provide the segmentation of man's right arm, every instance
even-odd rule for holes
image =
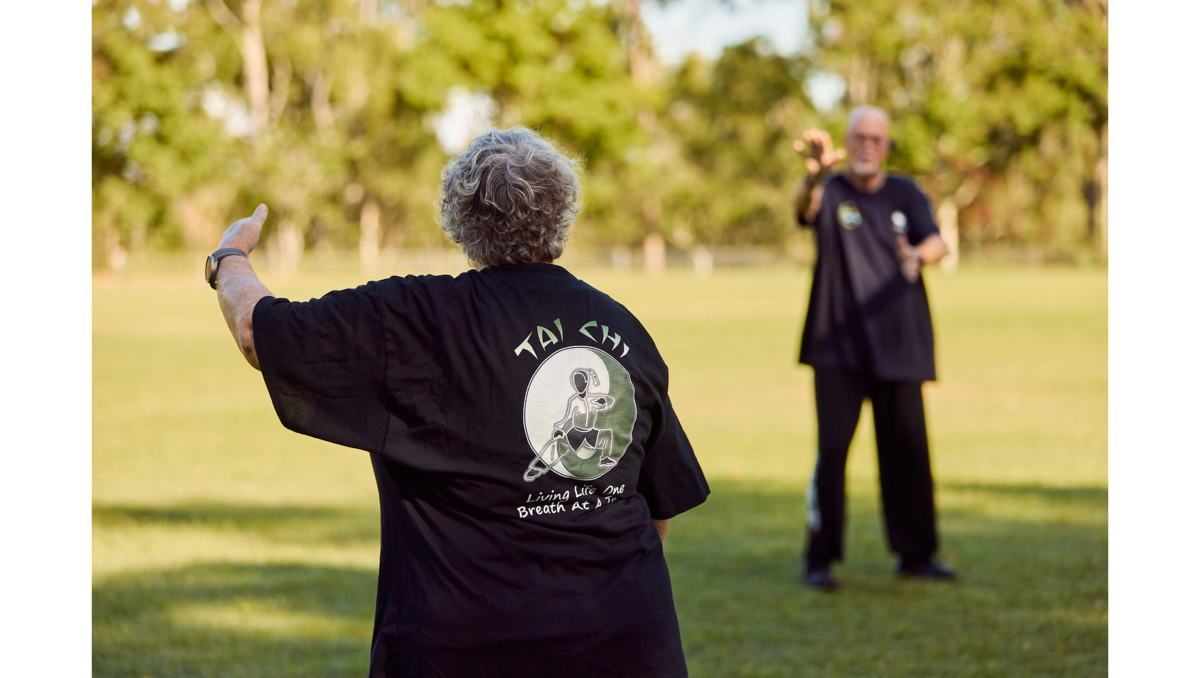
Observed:
[[[794,197],[794,210],[801,224],[814,224],[819,211],[823,194],[823,182],[831,174],[833,165],[847,156],[846,149],[835,149],[828,131],[811,129],[804,132],[801,139],[794,141],[793,146],[796,153],[805,154],[804,160],[808,174],[797,186]]]
[[[823,191],[823,178],[818,175],[808,174],[797,186],[794,197],[794,211],[802,225],[812,225],[815,221],[820,208]]]

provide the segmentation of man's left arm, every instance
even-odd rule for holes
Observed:
[[[949,253],[948,247],[938,234],[933,234],[925,238],[915,249],[919,255],[921,264],[926,265],[936,263]]]
[[[218,301],[227,324],[241,352],[249,364],[257,370],[261,370],[255,347],[252,321],[255,307],[262,298],[274,295],[259,281],[248,259],[237,256],[228,256],[221,259],[216,275]],[[247,254],[257,245],[268,211],[266,204],[260,204],[251,217],[240,220],[231,225],[222,237],[219,248],[236,248]]]
[[[908,243],[907,236],[903,235],[897,236],[897,256],[900,262],[902,275],[910,282],[916,282],[921,266],[935,263],[948,254],[948,247],[937,233],[928,236],[915,247]]]
[[[949,253],[949,248],[940,236],[930,203],[926,195],[915,186],[911,184],[911,192],[906,200],[907,206],[904,210],[908,215],[907,226],[897,238],[897,255],[903,276],[910,282],[915,282],[919,276],[921,266],[936,263]]]

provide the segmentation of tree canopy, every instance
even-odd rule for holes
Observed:
[[[804,168],[790,145],[807,126],[824,126],[840,138],[850,106],[872,102],[890,113],[898,146],[890,165],[920,181],[967,252],[1017,246],[1054,256],[1103,250],[1107,117],[1107,6],[1104,0],[948,0],[810,0],[809,45],[800,55],[780,56],[758,37],[728,48],[711,62],[695,55],[672,68],[655,61],[635,0],[97,0],[93,2],[92,184],[94,265],[117,266],[129,250],[210,250],[227,224],[265,201],[274,212],[264,236],[271,265],[292,266],[303,249],[357,249],[366,262],[383,248],[445,246],[434,219],[440,168],[465,142],[461,132],[522,124],[539,130],[585,161],[585,211],[573,240],[595,246],[638,246],[650,234],[676,247],[743,245],[781,246],[794,236],[789,194]],[[833,75],[845,82],[845,94],[828,109],[817,109],[805,84]]]

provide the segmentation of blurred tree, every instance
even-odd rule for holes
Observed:
[[[587,161],[588,219],[599,224],[622,221],[622,189],[630,184],[628,152],[645,141],[636,120],[639,109],[659,104],[650,88],[633,86],[623,45],[620,8],[584,1],[485,0],[431,4],[421,0],[205,0],[200,1],[108,0],[94,5],[95,90],[95,228],[99,239],[128,246],[153,231],[163,246],[209,248],[221,225],[266,201],[274,212],[263,235],[271,264],[293,267],[303,247],[358,247],[364,264],[371,265],[385,246],[442,244],[434,219],[440,167],[456,148],[439,148],[437,134],[458,89],[476,93],[494,104],[496,125],[526,124],[557,138]],[[186,119],[193,126],[161,141],[159,151],[189,156],[181,165],[196,175],[187,181],[176,176],[166,192],[146,192],[147,175],[132,170],[145,164],[123,139],[137,137],[144,111]],[[174,206],[202,202],[206,208],[181,210],[212,226],[188,238],[164,238],[179,229],[170,219]],[[163,57],[155,42],[164,30],[180,36]],[[207,141],[224,152],[220,157],[203,157],[191,148]]]
[[[707,63],[695,56],[689,58],[673,76],[669,92],[670,104],[662,120],[665,133],[649,151],[655,167],[673,244],[683,249],[692,245],[781,244],[793,230],[788,191],[799,165],[790,144],[804,126],[818,124],[818,118],[802,86],[808,67],[807,60],[776,55],[762,39],[755,39],[726,48],[715,63]]]
[[[448,89],[455,85],[484,93],[494,102],[500,127],[523,124],[555,138],[586,161],[586,173],[583,179],[587,207],[576,239],[601,243],[634,241],[644,232],[641,202],[629,193],[638,191],[629,155],[646,144],[646,131],[638,122],[639,110],[661,107],[663,98],[653,85],[635,83],[622,39],[625,14],[611,3],[595,3],[582,0],[480,0],[469,3],[431,6],[424,15],[427,36],[406,75],[408,91],[421,92],[431,108],[445,102]]]
[[[1107,0],[1000,0],[988,4],[961,0],[814,0],[809,9],[817,62],[824,69],[840,74],[846,81],[845,107],[872,102],[893,114],[893,134],[899,145],[892,162],[899,170],[915,174],[931,192],[943,229],[956,238],[960,223],[968,244],[980,249],[996,242],[1027,242],[1037,256],[1072,250],[1084,241],[1103,247],[1096,239],[1097,224],[1103,224],[1107,115]]]
[[[337,47],[354,43],[328,39],[359,20],[358,6],[336,0],[277,2],[204,0],[206,19],[223,30],[211,41],[222,45],[224,52],[239,55],[235,78],[216,86],[227,99],[244,104],[249,119],[242,134],[245,174],[237,185],[237,196],[226,219],[246,214],[259,202],[267,202],[274,214],[263,234],[270,266],[288,269],[296,267],[305,246],[330,246],[344,239],[348,226],[339,205],[339,189],[346,182],[345,129],[338,124],[338,110],[331,104],[330,91],[342,56]],[[234,83],[240,83],[241,97],[235,95]]]
[[[197,37],[187,24],[187,9],[121,0],[101,0],[93,5],[92,106],[93,262],[117,267],[132,248],[188,246],[206,238],[206,225],[228,189],[223,185],[224,169],[236,155],[230,139],[202,109],[202,92],[191,85],[216,68],[211,53],[185,49]]]
[[[788,193],[801,167],[789,143],[815,124],[843,133],[846,107],[869,100],[892,112],[898,143],[893,165],[920,178],[931,193],[949,237],[961,220],[965,243],[977,249],[1004,242],[1032,243],[1034,252],[1053,254],[1105,239],[1107,92],[1106,0],[1006,0],[985,4],[956,0],[812,0],[812,48],[802,57],[780,57],[758,38],[728,48],[712,63],[695,56],[669,72],[655,60],[634,0],[97,0],[93,4],[93,238],[94,264],[119,267],[127,253],[148,248],[209,250],[226,224],[265,201],[274,211],[263,238],[271,266],[293,267],[304,248],[357,250],[364,267],[372,268],[389,247],[446,245],[435,222],[440,166],[482,127],[522,124],[538,129],[584,159],[586,208],[575,241],[596,245],[694,247],[737,244],[779,244],[795,240]],[[847,94],[836,111],[817,112],[803,88],[812,75],[833,72],[847,80]]]

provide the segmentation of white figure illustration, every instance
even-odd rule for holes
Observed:
[[[590,459],[598,450],[601,454],[598,466],[605,468],[614,466],[617,462],[612,456],[613,446],[613,430],[605,428],[596,428],[598,414],[613,407],[615,400],[610,394],[589,394],[589,386],[600,386],[599,378],[594,369],[584,367],[573,370],[570,379],[576,393],[569,398],[563,419],[555,423],[552,437],[530,463],[524,476],[526,482],[536,480],[567,455],[573,454],[580,459]]]

